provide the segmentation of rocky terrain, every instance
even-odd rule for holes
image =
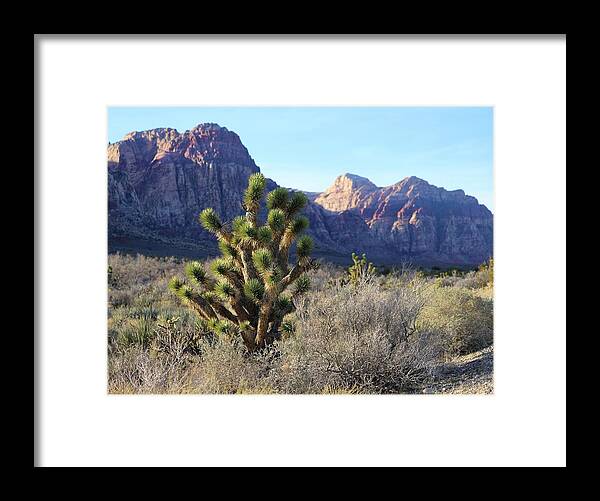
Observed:
[[[448,362],[442,363],[437,367],[436,374],[434,381],[428,384],[423,388],[422,393],[429,394],[489,394],[493,393],[493,345],[482,350],[457,357]]]
[[[197,221],[198,214],[204,207],[214,207],[224,220],[229,220],[242,212],[241,199],[249,175],[260,170],[236,133],[216,124],[201,124],[183,133],[168,128],[129,133],[123,140],[108,146],[108,213],[109,251],[135,251],[159,255],[206,256],[216,252],[214,241],[201,228]],[[310,232],[315,240],[315,255],[337,262],[347,262],[351,252],[366,252],[371,259],[380,263],[393,264],[409,261],[419,264],[445,266],[457,265],[474,266],[484,261],[492,255],[493,215],[487,208],[461,190],[449,191],[434,186],[414,176],[407,177],[392,186],[378,187],[366,178],[346,173],[338,178],[324,193],[310,193],[306,214],[310,220]],[[278,185],[273,181],[269,181],[269,190]]]

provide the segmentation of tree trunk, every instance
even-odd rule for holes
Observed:
[[[270,300],[260,308],[259,317],[256,336],[255,343],[258,348],[262,348],[264,345],[268,327],[270,314],[272,309],[272,300]]]

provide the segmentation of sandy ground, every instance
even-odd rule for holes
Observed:
[[[444,363],[439,366],[434,381],[422,390],[422,393],[465,394],[489,394],[493,393],[493,347],[489,347],[480,351],[458,357],[449,362]]]

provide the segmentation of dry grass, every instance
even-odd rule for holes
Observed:
[[[493,341],[493,300],[477,293],[472,290],[454,287],[449,288],[435,287],[431,296],[419,319],[419,328],[436,334],[446,358],[476,351],[491,345]]]
[[[489,269],[447,281],[406,270],[360,284],[356,287],[339,285],[344,270],[326,263],[312,274],[313,289],[297,305],[297,312],[288,319],[294,330],[266,351],[249,356],[241,345],[203,332],[193,313],[182,307],[167,292],[167,278],[181,270],[181,263],[174,259],[160,259],[110,255],[108,345],[109,356],[108,385],[110,393],[203,393],[238,394],[295,393],[336,394],[417,392],[431,379],[434,367],[443,360],[489,346],[493,339],[493,293]]]

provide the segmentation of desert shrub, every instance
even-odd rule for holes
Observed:
[[[164,325],[170,325],[175,319],[180,337],[189,337],[193,334],[202,335],[202,330],[196,317],[186,309],[179,307],[162,307],[158,302],[156,306],[131,306],[109,309],[108,330],[109,347],[120,349],[136,344],[149,349],[153,341],[158,335],[164,334]]]
[[[229,340],[224,337],[181,326],[178,319],[159,320],[151,339],[143,343],[136,339],[131,343],[116,342],[109,351],[109,392],[116,393],[198,393],[207,394],[256,393],[273,393],[278,391],[270,385],[269,373],[275,365],[274,358],[275,352],[272,348],[250,355],[242,344],[235,340]]]
[[[490,260],[480,265],[476,271],[470,271],[462,277],[455,281],[454,286],[457,287],[461,287],[471,289],[477,289],[487,287],[493,287],[493,259]]]
[[[173,257],[163,258],[156,258],[139,255],[134,256],[117,253],[108,255],[109,281],[109,286],[114,289],[127,288],[132,288],[133,286],[147,284],[161,277],[167,277],[177,270],[180,265],[181,261]]]
[[[378,277],[378,280],[373,281],[384,288],[401,288],[405,286],[413,287],[417,286],[424,290],[424,286],[430,282],[426,275],[422,271],[407,263],[405,263],[397,267],[391,268],[387,274],[382,277]]]
[[[438,333],[448,356],[473,352],[491,345],[493,341],[493,303],[491,299],[484,298],[465,289],[435,287],[419,319],[419,325],[421,329]]]
[[[409,390],[428,376],[429,367],[434,355],[427,343],[427,335],[416,332],[415,324],[424,303],[424,288],[405,284],[404,289],[395,288],[382,289],[376,284],[366,282],[356,287],[335,286],[330,289],[314,293],[300,300],[296,312],[296,332],[277,344],[282,354],[278,384],[287,392],[321,392],[328,388],[344,391],[358,388],[362,391],[379,393]]]
[[[190,369],[191,365],[189,356],[178,356],[171,354],[156,356],[139,344],[133,344],[123,349],[109,353],[108,364],[108,393],[182,393],[190,391],[191,374]]]
[[[111,265],[108,265],[107,270],[107,278],[108,284],[110,287],[114,287],[118,285],[118,281],[113,269]]]
[[[334,283],[341,280],[346,274],[346,272],[343,267],[324,261],[318,261],[318,266],[315,266],[314,269],[310,270],[307,274],[310,279],[311,289],[316,291],[325,289]]]
[[[109,289],[108,299],[109,307],[116,308],[124,307],[128,306],[132,304],[136,296],[132,290],[127,290]]]
[[[493,302],[493,298],[494,294],[493,285],[490,283],[482,287],[470,290],[470,293],[475,296]]]
[[[149,347],[154,334],[155,320],[149,312],[143,313],[134,308],[124,307],[109,312],[108,325],[108,332],[109,348],[122,349],[135,345],[145,348]]]
[[[487,277],[487,283],[492,286],[493,286],[494,273],[494,262],[493,258],[490,258],[487,262],[482,264],[479,268],[478,271],[482,274]]]
[[[438,286],[443,287],[454,287],[465,278],[455,273],[451,274],[443,273],[436,277],[434,281]]]
[[[149,346],[153,336],[154,322],[148,319],[142,318],[138,319],[128,319],[123,328],[120,329],[115,340],[120,347],[128,347],[134,345],[138,345],[144,348],[150,347]]]
[[[281,324],[282,338],[261,351],[249,354],[238,338],[217,337],[205,331],[196,314],[167,292],[167,285],[171,272],[180,268],[180,261],[126,256],[110,256],[112,281],[109,285],[108,334],[108,388],[111,393],[291,393],[336,394],[410,392],[416,389],[429,377],[432,365],[443,355],[448,357],[480,349],[492,343],[493,281],[490,270],[476,270],[485,286],[470,288],[454,284],[469,273],[449,274],[457,279],[443,288],[434,276],[427,277],[409,267],[401,267],[356,288],[339,285],[346,269],[327,263],[309,271],[311,290],[294,300],[296,311],[284,317]],[[480,277],[487,272],[490,280]]]
[[[180,266],[180,262],[173,258],[152,258],[140,255],[135,256],[112,254],[108,258],[109,263],[108,284],[108,300],[109,308],[116,308],[134,306],[154,306],[159,302],[164,301],[167,296],[164,292],[164,288],[172,272]]]
[[[451,285],[455,287],[470,289],[474,289],[484,287],[488,282],[488,278],[483,274],[476,271],[470,271],[462,277],[457,277]]]
[[[182,323],[180,317],[162,317],[157,320],[150,348],[151,352],[155,354],[163,353],[174,356],[178,358],[188,353],[195,354],[201,353],[202,349],[202,342],[205,338],[213,336],[202,329],[202,325],[197,322],[192,325]]]
[[[222,394],[243,393],[273,393],[277,390],[270,386],[269,373],[273,365],[272,357],[273,349],[268,348],[259,353],[249,354],[242,343],[228,340],[221,336],[203,339],[201,343],[201,356],[194,366],[192,379],[194,391],[200,393]]]
[[[196,320],[193,324],[190,318],[155,316],[155,311],[146,311],[138,318],[131,318],[124,312],[117,314],[111,321],[120,321],[125,324],[114,328],[113,340],[109,345],[109,391],[120,392],[153,393],[177,393],[194,391],[192,383],[193,369],[201,360],[200,356],[206,340],[212,336],[201,329]]]

